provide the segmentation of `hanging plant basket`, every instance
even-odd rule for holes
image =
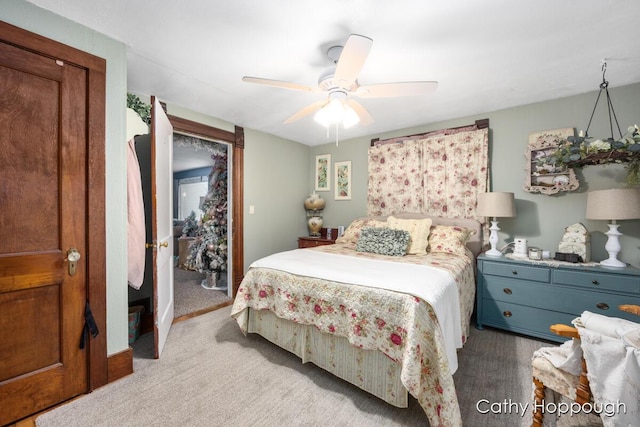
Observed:
[[[607,152],[601,152],[590,154],[577,160],[568,162],[566,166],[573,168],[580,168],[589,165],[594,165],[614,163],[627,163],[640,160],[640,152],[620,151],[609,151]]]

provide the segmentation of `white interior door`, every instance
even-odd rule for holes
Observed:
[[[172,192],[172,164],[173,128],[162,107],[155,97],[151,97],[152,109],[151,144],[151,171],[153,267],[154,334],[155,350],[155,358],[159,358],[170,330],[174,317],[173,247]]]

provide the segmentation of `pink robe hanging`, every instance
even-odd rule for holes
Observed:
[[[140,168],[135,148],[135,138],[132,137],[128,142],[127,157],[127,193],[128,215],[128,284],[135,289],[139,289],[142,285],[144,277],[146,249],[145,246],[145,217]]]

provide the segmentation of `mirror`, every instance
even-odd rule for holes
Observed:
[[[524,190],[532,193],[553,194],[564,191],[572,191],[579,188],[579,182],[573,169],[569,168],[565,165],[555,165],[547,161],[547,157],[555,151],[561,141],[574,134],[574,128],[560,129],[530,133],[527,149],[525,152],[526,162],[526,175],[525,182],[523,186]]]

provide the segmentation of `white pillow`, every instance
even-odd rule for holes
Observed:
[[[403,219],[392,216],[387,217],[387,226],[390,228],[404,230],[409,232],[411,239],[407,250],[407,254],[426,254],[429,241],[428,239],[432,223],[431,218],[415,219]]]

